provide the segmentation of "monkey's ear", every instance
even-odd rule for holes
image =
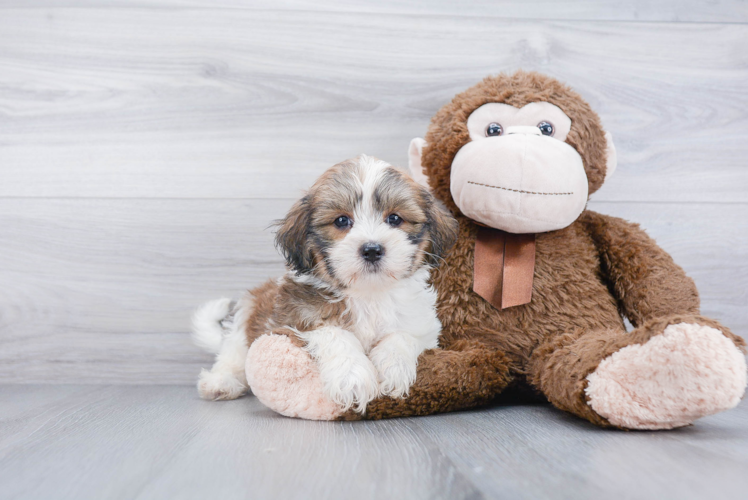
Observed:
[[[277,222],[278,231],[275,236],[275,244],[284,257],[289,267],[295,271],[302,274],[310,272],[314,265],[314,258],[308,236],[311,219],[311,200],[309,194],[295,203],[284,219]]]
[[[429,193],[424,193],[428,201],[426,212],[429,229],[429,235],[431,242],[430,255],[427,256],[427,261],[431,266],[436,267],[439,265],[440,258],[444,256],[454,244],[457,238],[459,226],[457,220],[454,218],[446,207]]]
[[[409,159],[409,167],[411,176],[414,180],[427,189],[431,189],[429,187],[428,180],[423,170],[421,161],[423,148],[426,144],[425,140],[421,138],[414,138],[410,143],[408,155]]]
[[[615,146],[613,142],[612,135],[611,133],[606,131],[605,133],[606,145],[606,170],[605,177],[603,182],[607,181],[616,169],[617,165],[617,155]]]

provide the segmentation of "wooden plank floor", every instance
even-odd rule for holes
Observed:
[[[605,499],[746,499],[748,492],[748,401],[733,411],[704,419],[694,426],[670,432],[630,432],[602,430],[545,405],[506,406],[431,417],[374,422],[311,422],[284,418],[267,410],[252,396],[229,402],[213,403],[200,400],[192,387],[154,386],[29,386],[0,386],[0,498],[85,499],[245,498],[354,499],[539,499],[544,498]]]
[[[162,386],[67,386],[7,386],[0,388],[0,498],[116,499],[121,498],[300,498],[414,499],[453,498],[680,498],[744,499],[748,493],[748,404],[675,432],[627,432],[602,430],[545,405],[509,406],[432,417],[376,422],[311,422],[282,418],[263,407],[253,396],[219,404],[199,400],[193,388]]]

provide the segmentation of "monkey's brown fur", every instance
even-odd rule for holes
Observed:
[[[699,315],[699,297],[693,282],[675,261],[635,224],[586,210],[573,224],[561,230],[537,234],[535,271],[531,303],[499,311],[473,292],[473,256],[477,224],[460,213],[450,195],[450,169],[456,152],[470,140],[465,122],[472,111],[488,102],[505,103],[518,107],[537,101],[547,101],[561,108],[573,122],[566,140],[582,157],[592,194],[603,184],[606,166],[606,141],[599,118],[578,94],[556,80],[536,73],[521,72],[487,78],[456,97],[435,115],[427,132],[422,162],[434,194],[451,209],[461,224],[458,241],[432,278],[438,293],[438,314],[443,326],[441,349],[424,352],[419,359],[417,379],[407,399],[380,398],[370,403],[364,416],[348,411],[342,419],[373,419],[438,413],[474,407],[491,401],[512,383],[528,383],[556,406],[604,427],[612,425],[589,406],[585,395],[586,378],[603,359],[626,346],[644,343],[670,325],[685,322],[716,327],[744,351],[745,342],[717,322]],[[636,329],[626,334],[623,317],[627,317]]]

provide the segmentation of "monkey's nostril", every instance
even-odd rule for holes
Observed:
[[[364,259],[365,260],[372,263],[376,262],[381,259],[384,252],[384,250],[380,244],[376,243],[365,243],[361,248],[361,254]]]

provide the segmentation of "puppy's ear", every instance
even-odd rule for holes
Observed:
[[[457,238],[458,232],[458,222],[445,207],[424,188],[422,192],[426,205],[426,209],[427,223],[429,227],[429,235],[431,242],[430,255],[427,256],[427,262],[434,267],[438,266],[440,258],[444,256],[454,244]]]
[[[278,230],[275,236],[275,244],[284,257],[289,267],[299,273],[307,273],[311,271],[314,265],[314,258],[310,242],[309,233],[311,221],[311,197],[307,195],[295,203],[285,218],[276,223]]]

